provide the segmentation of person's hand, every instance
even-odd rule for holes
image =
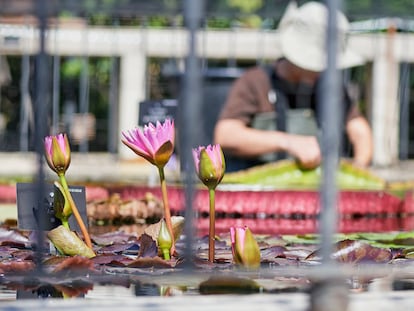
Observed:
[[[315,136],[305,136],[289,134],[287,138],[287,142],[286,151],[291,155],[296,158],[300,165],[305,169],[312,169],[320,165],[321,161],[321,152],[319,144]]]

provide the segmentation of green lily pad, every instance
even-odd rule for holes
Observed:
[[[290,160],[285,160],[258,166],[237,172],[227,173],[222,180],[222,184],[236,184],[259,185],[266,187],[272,187],[282,189],[318,189],[321,182],[321,167],[315,169],[307,170],[300,167],[297,162]],[[337,175],[338,188],[345,190],[384,190],[386,186],[386,182],[372,173],[368,170],[356,167],[349,162],[342,160],[338,168]]]

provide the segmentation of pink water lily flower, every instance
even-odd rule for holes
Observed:
[[[175,244],[171,216],[168,199],[164,168],[167,163],[170,159],[174,150],[174,139],[175,135],[174,122],[167,118],[162,125],[158,120],[156,124],[148,123],[143,129],[137,128],[126,132],[122,132],[123,137],[122,142],[138,155],[143,157],[158,168],[160,180],[161,190],[164,207],[164,217],[169,234],[172,240],[170,252],[170,255],[173,255],[175,251]],[[165,260],[170,257],[164,255]]]
[[[158,120],[155,125],[151,123],[146,124],[143,129],[137,128],[128,131],[122,132],[123,137],[122,142],[137,154],[141,156],[157,167],[164,167],[169,160],[174,150],[174,140],[175,136],[174,123],[171,119],[166,119],[162,125]]]
[[[71,158],[71,154],[69,142],[66,134],[58,134],[53,136],[46,136],[44,140],[45,154],[46,159],[48,164],[51,169],[55,171],[58,175],[61,174],[65,174],[66,171],[70,164]]]
[[[260,250],[258,244],[250,230],[247,226],[242,227],[231,227],[230,230],[231,244],[233,259],[235,263],[242,266],[246,268],[254,269],[259,267],[261,258],[260,255]]]
[[[221,181],[224,175],[225,171],[225,162],[223,153],[220,144],[214,144],[216,145],[200,146],[192,150],[193,152],[193,156],[196,172],[199,178],[207,187],[211,188],[215,188]]]

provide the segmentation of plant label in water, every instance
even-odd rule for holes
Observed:
[[[26,230],[51,230],[61,224],[61,221],[55,217],[54,206],[54,200],[55,192],[54,185],[50,184],[44,184],[44,194],[40,202],[36,202],[39,200],[37,193],[38,189],[38,185],[34,183],[17,183],[16,187],[17,193],[18,225],[19,229]],[[87,225],[85,187],[79,186],[70,186],[69,189],[75,202],[81,216]],[[72,230],[81,231],[73,215],[70,219],[69,223]]]

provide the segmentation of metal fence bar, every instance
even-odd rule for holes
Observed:
[[[339,161],[340,134],[339,126],[341,118],[340,99],[340,75],[337,66],[337,52],[338,48],[337,27],[337,13],[340,0],[326,0],[326,3],[328,11],[326,41],[327,59],[327,68],[322,81],[322,89],[319,89],[318,95],[322,105],[322,184],[320,190],[321,201],[322,205],[321,214],[321,229],[320,229],[322,264],[320,281],[316,282],[311,293],[311,311],[317,311],[331,310],[335,304],[335,310],[346,310],[348,303],[348,293],[344,283],[341,279],[334,261],[331,257],[334,248],[333,241],[333,237],[336,232],[337,226],[337,197],[336,174]]]
[[[21,96],[20,105],[20,112],[19,149],[22,152],[27,152],[29,149],[29,129],[30,101],[31,101],[29,88],[30,72],[30,57],[27,53],[21,56],[21,69],[20,90]]]
[[[399,143],[400,141],[399,152],[399,160],[408,160],[410,153],[410,146],[409,140],[410,136],[409,132],[410,114],[410,85],[409,87],[410,79],[410,64],[404,61],[400,66],[400,84],[399,88],[400,108]]]
[[[79,85],[79,112],[82,117],[86,117],[89,112],[90,105],[89,100],[90,83],[89,78],[89,56],[82,56],[82,68],[80,76]],[[86,130],[86,118],[82,118],[82,124],[85,132],[79,144],[79,152],[85,153],[89,151],[89,144],[87,135]],[[85,39],[85,44],[86,46],[87,39]]]
[[[108,118],[107,124],[108,132],[108,152],[112,154],[116,154],[118,145],[118,129],[119,125],[118,121],[119,117],[118,110],[119,100],[118,102],[119,94],[119,60],[118,56],[112,56],[110,59],[111,62],[109,83]],[[113,27],[118,30],[119,27],[119,19],[115,19],[113,22]],[[114,47],[119,44],[118,39],[118,35],[114,35],[113,42]]]
[[[45,117],[47,120],[49,99],[48,84],[47,85],[48,77],[48,62],[45,47],[45,41],[47,25],[47,5],[46,0],[39,0],[36,6],[36,10],[39,26],[39,50],[36,56],[35,97],[34,109],[35,123],[35,149],[37,156],[37,172],[34,179],[36,182],[36,201],[40,209],[44,199],[45,188],[44,155],[44,150],[43,141],[46,134],[46,126]],[[43,272],[42,253],[45,240],[42,229],[44,226],[44,221],[43,217],[38,217],[39,230],[37,232],[36,265],[38,274]]]
[[[59,129],[60,117],[59,119],[60,111],[60,75],[61,59],[59,55],[54,55],[53,58],[53,81],[52,88],[53,86],[52,97],[52,129],[54,134],[58,133]]]
[[[337,67],[337,20],[338,0],[327,0],[328,13],[327,36],[327,67],[324,78],[322,82],[322,91],[319,95],[322,103],[322,153],[323,161],[322,166],[323,170],[321,192],[322,202],[321,235],[321,242],[323,261],[327,264],[331,262],[330,257],[332,253],[332,247],[333,235],[336,231],[337,216],[336,209],[337,197],[336,176],[336,172],[338,164],[340,143],[339,124],[340,116],[339,99],[342,98],[339,94],[340,88],[339,89],[340,76]]]
[[[186,26],[188,30],[188,35],[189,45],[188,54],[185,60],[185,68],[181,90],[180,100],[178,112],[179,130],[179,138],[181,167],[185,189],[185,218],[186,254],[185,254],[188,270],[192,269],[194,261],[193,258],[193,243],[195,230],[194,225],[193,196],[194,188],[193,184],[195,173],[191,151],[194,146],[196,140],[194,128],[196,129],[201,120],[200,115],[202,100],[201,96],[202,84],[200,61],[197,55],[196,45],[197,46],[196,37],[197,31],[201,25],[203,8],[203,0],[186,0],[184,3],[184,17]]]

